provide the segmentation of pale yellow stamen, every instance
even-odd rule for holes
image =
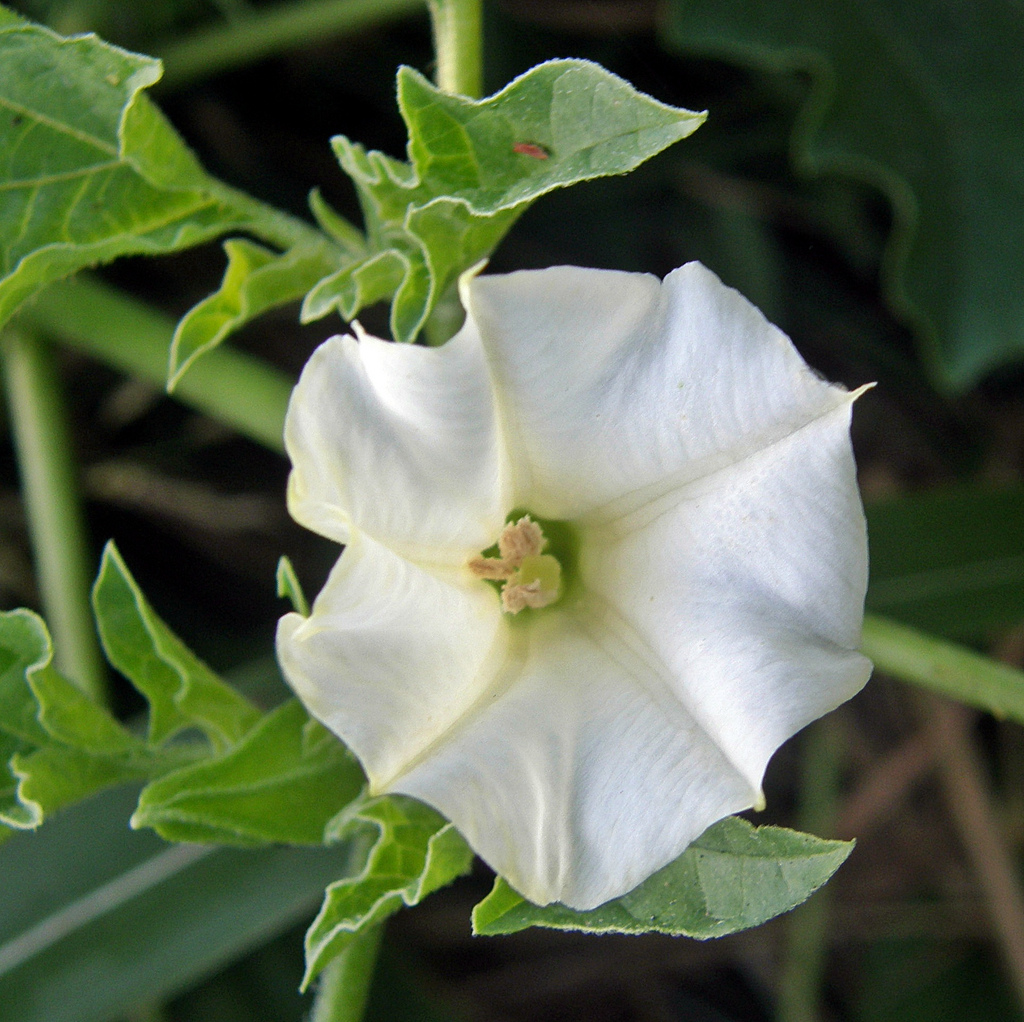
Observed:
[[[501,557],[507,561],[521,562],[523,558],[540,554],[547,542],[539,525],[533,521],[527,515],[515,523],[507,523],[497,541]]]
[[[479,578],[489,580],[507,580],[516,571],[516,566],[498,558],[492,558],[480,556],[470,560],[467,565],[472,574]]]
[[[556,558],[541,553],[547,543],[540,526],[525,515],[516,522],[505,525],[498,541],[500,558],[478,556],[470,560],[466,566],[477,578],[506,582],[501,591],[502,607],[507,613],[516,614],[526,608],[540,609],[552,603],[560,596],[561,566]]]

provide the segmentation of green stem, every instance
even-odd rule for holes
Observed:
[[[432,22],[436,60],[436,84],[442,91],[474,98],[481,98],[483,87],[482,23],[482,0],[427,0]]]
[[[261,239],[286,250],[300,245],[315,246],[337,245],[342,258],[352,259],[365,257],[365,239],[360,231],[337,213],[333,213],[333,224],[336,233],[330,237],[306,221],[260,201],[243,192],[211,177],[207,183],[207,191],[252,219],[250,230]]]
[[[332,960],[322,973],[310,1022],[359,1022],[364,1015],[384,927],[377,925],[358,933],[339,956]]]
[[[902,681],[917,685],[994,714],[1024,724],[1024,672],[986,657],[967,648],[927,634],[892,620],[873,615],[865,615],[862,651],[872,660],[879,671]]]
[[[828,952],[827,936],[830,896],[827,888],[817,892],[788,917],[785,956],[782,966],[776,1009],[778,1022],[812,1022],[820,1015],[820,995]],[[842,732],[834,717],[827,717],[811,726],[806,733],[801,766],[799,825],[801,830],[823,835],[832,832],[834,826],[842,757]]]
[[[247,64],[280,52],[354,32],[401,17],[423,7],[424,0],[298,0],[298,2],[273,5],[264,9],[257,8],[244,16],[195,34],[164,48],[156,54],[164,61],[165,73],[157,88],[167,90],[178,89],[210,75]]]
[[[19,463],[25,505],[40,591],[42,608],[54,640],[56,667],[100,703],[106,696],[106,673],[93,622],[89,596],[93,566],[77,480],[77,471],[61,386],[51,350],[45,343],[28,331],[10,328],[2,340],[2,357],[7,401]]]
[[[162,388],[166,386],[170,345],[175,323],[157,311],[91,278],[80,277],[49,286],[36,301],[28,304],[19,313],[19,320],[53,338],[68,343],[108,364]],[[283,423],[294,380],[265,362],[223,345],[204,355],[189,370],[175,388],[175,398],[215,418],[274,451],[283,452]]]

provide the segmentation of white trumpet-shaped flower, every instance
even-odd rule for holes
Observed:
[[[313,354],[290,401],[285,438],[293,464],[288,505],[298,522],[346,546],[308,617],[288,613],[279,624],[278,652],[288,680],[312,713],[349,744],[365,768],[372,792],[402,792],[427,802],[453,821],[477,853],[529,900],[588,909],[629,890],[675,857],[712,822],[761,802],[762,775],[774,750],[793,733],[859,691],[871,668],[858,651],[867,568],[865,527],[848,434],[853,395],[816,377],[780,330],[703,266],[692,262],[666,277],[565,267],[463,280],[466,325],[440,349],[397,345],[368,336],[331,338]]]

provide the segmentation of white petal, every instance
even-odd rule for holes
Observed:
[[[625,893],[675,857],[713,821],[751,805],[757,795],[644,663],[612,636],[591,631],[572,614],[553,610],[538,616],[528,629],[510,630],[518,647],[494,685],[493,697],[480,700],[477,710],[393,787],[428,802],[452,820],[482,858],[530,900],[543,905],[555,900],[585,910]]]
[[[812,374],[783,333],[767,322],[758,310],[699,263],[690,263],[669,275],[663,284],[649,275],[567,267],[475,278],[463,288],[469,314],[479,329],[499,399],[499,415],[513,461],[515,503],[545,518],[574,519],[640,491],[639,501],[647,502],[646,490],[702,476],[793,430],[836,401],[836,390]]]
[[[464,715],[491,682],[495,657],[500,661],[504,646],[500,638],[507,627],[500,612],[498,595],[488,586],[454,572],[427,569],[403,559],[364,534],[355,531],[308,617],[288,613],[278,624],[277,652],[285,677],[310,711],[349,745],[361,761],[374,791],[381,791]]]
[[[290,401],[284,438],[293,467],[289,485],[289,509],[299,523],[340,542],[347,542],[353,526],[414,557],[458,562],[493,543],[508,509],[501,488],[499,458],[490,385],[476,333],[471,324],[447,345],[434,349],[388,343],[369,336],[332,338],[317,349],[305,368]]]
[[[750,784],[759,787],[769,756],[793,733],[854,695],[867,680],[872,665],[858,652],[867,576],[866,535],[848,433],[851,394],[843,404],[763,451],[656,501],[613,524],[588,534],[581,570],[586,584],[614,609],[607,627],[623,627],[663,668],[681,702]]]

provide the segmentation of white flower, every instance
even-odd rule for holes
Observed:
[[[277,648],[286,677],[312,713],[347,743],[363,763],[373,792],[401,792],[431,804],[452,820],[478,854],[528,899],[587,909],[626,892],[674,858],[713,821],[762,802],[761,779],[773,750],[800,728],[855,694],[867,679],[871,664],[858,652],[867,569],[865,528],[848,432],[853,395],[816,377],[781,332],[704,267],[692,262],[666,277],[565,267],[463,280],[466,326],[441,349],[395,345],[366,335],[331,338],[312,356],[291,399],[285,435],[293,465],[288,504],[298,522],[346,546],[307,619],[291,613],[281,620]],[[528,513],[544,534],[506,528]],[[560,563],[534,572],[529,558]]]

